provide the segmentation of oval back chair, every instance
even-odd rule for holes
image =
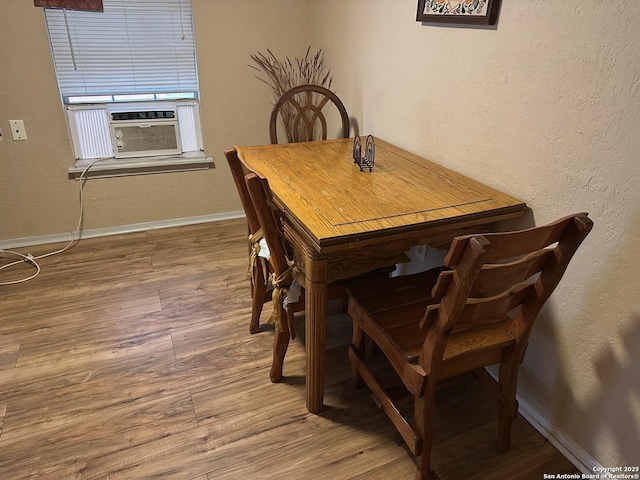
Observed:
[[[277,128],[278,118],[280,118],[284,127],[288,143],[327,139],[327,112],[323,109],[332,103],[338,111],[341,122],[341,132],[342,138],[349,138],[349,120],[347,112],[343,104],[336,94],[321,86],[315,85],[303,85],[292,88],[281,96],[273,108],[270,120],[270,140],[272,144],[278,144]]]

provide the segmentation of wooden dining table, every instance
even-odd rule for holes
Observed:
[[[372,171],[362,171],[353,161],[353,138],[277,145],[244,146],[236,147],[240,159],[247,167],[268,180],[277,206],[283,213],[284,233],[300,257],[305,276],[306,401],[309,412],[318,413],[323,409],[327,284],[372,270],[393,260],[412,246],[426,244],[445,249],[455,236],[488,230],[495,222],[523,215],[526,203],[375,137],[375,164]]]

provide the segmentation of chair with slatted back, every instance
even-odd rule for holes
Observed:
[[[273,295],[273,313],[270,319],[274,321],[275,333],[273,347],[273,358],[270,376],[272,382],[281,381],[284,360],[292,333],[293,312],[304,309],[304,296],[285,308],[283,302],[296,273],[294,270],[295,264],[283,241],[281,222],[277,215],[277,210],[272,201],[272,196],[267,180],[259,177],[254,173],[249,173],[245,178],[246,185],[257,215],[262,233],[266,241],[270,253],[268,262],[273,275],[274,290]]]
[[[278,236],[271,234],[267,237],[261,224],[256,205],[262,206],[267,204],[269,209],[277,210],[272,202],[271,192],[266,182],[264,197],[260,195],[260,189],[256,189],[257,205],[249,192],[244,176],[255,173],[248,170],[240,160],[236,148],[224,150],[247,219],[251,257],[250,268],[250,273],[252,288],[252,305],[250,325],[250,333],[257,333],[260,329],[260,318],[264,304],[267,299],[267,285],[269,275],[275,280],[282,270],[274,268],[283,264],[279,262],[269,261],[263,263],[256,253],[258,249],[256,245],[260,239],[264,237],[268,243],[279,243],[286,259],[293,260],[293,250],[287,242],[283,242],[280,230]],[[272,381],[279,381],[282,377],[282,366],[289,340],[289,333],[280,332],[276,337],[274,345],[279,345],[274,349],[279,352],[274,358],[271,376]],[[362,274],[360,278],[371,276],[382,278],[387,277],[395,268],[395,263],[403,263],[409,260],[405,255],[398,255],[385,262],[377,262],[372,272]],[[344,288],[344,283],[334,285],[330,285],[327,292],[329,300],[340,299],[346,306],[346,294]],[[291,304],[287,311],[287,315],[304,310],[304,299]],[[270,224],[269,217],[266,209],[262,214],[264,223]],[[276,227],[281,228],[280,222],[276,220]],[[274,250],[279,251],[280,247],[275,246]],[[269,227],[270,233],[275,228]]]
[[[293,88],[283,94],[273,108],[270,120],[270,139],[272,144],[278,144],[277,129],[278,118],[282,119],[288,143],[327,139],[327,116],[330,106],[334,105],[340,117],[342,138],[349,138],[349,120],[347,112],[343,104],[336,94],[321,86],[315,85],[301,85]]]
[[[462,236],[454,239],[444,263],[451,270],[433,271],[366,284],[360,282],[346,288],[350,296],[349,310],[354,322],[353,340],[349,353],[354,380],[358,386],[364,381],[394,424],[417,459],[417,477],[423,479],[438,478],[431,470],[431,449],[433,442],[434,393],[437,382],[470,371],[476,372],[498,397],[498,451],[509,450],[511,425],[517,416],[516,388],[518,368],[523,359],[529,336],[536,316],[561,279],[572,257],[593,226],[586,213],[580,213],[541,227],[514,232]],[[390,394],[367,363],[364,349],[367,336],[384,353],[415,401],[415,417],[412,424],[400,414]],[[483,367],[500,363],[497,381]]]
[[[235,148],[224,150],[241,202],[247,220],[250,258],[251,257],[249,274],[252,287],[252,306],[250,324],[250,333],[256,333],[260,331],[260,318],[264,304],[267,300],[269,277],[274,275],[273,262],[263,262],[256,254],[256,244],[263,236],[259,219],[244,178],[248,174],[252,172],[246,168],[240,160]],[[293,258],[293,253],[290,245],[286,242],[283,246],[287,258]],[[296,303],[291,306],[292,313],[304,310],[304,303]],[[390,273],[394,268],[390,266],[385,268],[380,268],[379,272],[383,275]],[[340,298],[344,298],[346,306],[346,298],[342,287]],[[398,256],[395,260],[399,262],[406,260]]]
[[[305,306],[304,293],[304,275],[295,262],[294,255],[288,244],[284,239],[279,211],[273,202],[272,195],[268,181],[252,172],[245,176],[245,181],[260,225],[260,229],[266,241],[270,254],[269,263],[273,278],[274,289],[273,294],[273,311],[271,319],[275,326],[275,334],[273,346],[273,358],[270,376],[272,382],[281,381],[284,360],[290,340],[295,334],[293,327],[293,312],[303,311]],[[361,275],[350,281],[363,281],[387,278],[390,272],[394,270],[395,266],[380,265],[378,269]],[[346,304],[345,281],[338,281],[327,286],[327,300],[340,300]],[[284,307],[283,303],[295,276],[301,289],[301,297]],[[407,257],[403,256],[396,257],[396,261],[405,261]]]
[[[248,231],[250,242],[249,248],[251,253],[256,250],[255,243],[259,238],[260,223],[247,188],[244,178],[249,172],[244,166],[238,157],[237,152],[235,148],[224,150],[241,202],[247,221]],[[259,323],[263,305],[267,299],[267,289],[268,275],[273,272],[269,271],[269,264],[265,264],[254,254],[252,254],[252,261],[250,267],[250,274],[252,289],[252,307],[250,325],[250,333],[257,333],[260,329]],[[263,268],[264,264],[267,268]]]

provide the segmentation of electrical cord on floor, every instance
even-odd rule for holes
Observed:
[[[79,177],[80,187],[80,212],[78,222],[76,227],[72,234],[71,240],[62,248],[51,252],[35,256],[30,253],[25,255],[21,253],[10,250],[0,249],[0,257],[9,254],[18,257],[18,259],[5,265],[0,266],[0,271],[19,264],[28,263],[32,265],[36,270],[32,275],[21,279],[5,282],[0,282],[0,286],[10,285],[22,283],[30,280],[36,277],[40,273],[41,268],[37,260],[61,253],[69,249],[77,243],[76,238],[80,232],[83,216],[84,196],[83,192],[84,184],[86,180],[85,175],[94,164],[100,161],[106,160],[109,158],[101,158],[93,161],[85,167]]]

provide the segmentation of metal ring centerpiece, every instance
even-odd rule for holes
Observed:
[[[362,158],[362,149],[361,140],[359,136],[354,137],[353,150],[353,155],[354,163],[358,165],[361,172],[367,168],[371,173],[375,162],[375,145],[373,135],[368,135],[366,140],[365,149],[365,156]]]

